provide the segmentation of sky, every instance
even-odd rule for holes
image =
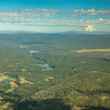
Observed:
[[[3,8],[8,8],[6,9],[11,8],[22,8],[20,7],[25,8],[29,7],[32,8],[94,8],[92,7],[97,8],[110,8],[110,0],[0,0],[0,7]]]
[[[38,32],[59,32],[74,31],[93,32],[110,32],[110,0],[0,0],[0,31],[19,31]]]

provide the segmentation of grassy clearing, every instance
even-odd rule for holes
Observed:
[[[98,52],[110,52],[110,48],[101,49],[97,48],[98,49],[82,49],[75,51],[78,53],[85,53]]]

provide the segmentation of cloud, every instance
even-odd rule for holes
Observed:
[[[45,27],[46,29],[44,30],[52,31],[55,29],[55,30],[59,31],[61,30],[57,30],[59,29],[70,30],[77,30],[81,31],[88,30],[88,29],[93,31],[93,29],[94,28],[96,28],[97,29],[94,29],[96,31],[106,30],[110,24],[110,11],[106,9],[107,10],[97,9],[80,9],[68,10],[48,9],[45,8],[41,9],[26,9],[16,10],[0,11],[0,22],[2,27],[0,27],[1,28],[8,30],[25,30],[29,31],[29,28],[32,32],[32,30],[36,31],[38,30],[43,32]],[[100,27],[102,28],[97,28],[95,27]],[[57,26],[57,29],[56,28]]]
[[[44,18],[45,19],[49,17],[54,16],[58,13],[58,10],[50,9],[24,9],[22,10],[18,10],[4,11],[0,11],[0,22],[5,23],[30,23],[34,21],[35,20],[43,19]]]
[[[79,16],[80,15],[93,15],[91,16],[95,15],[93,16],[98,15],[102,15],[109,16],[110,14],[110,10],[106,9],[99,9],[91,8],[89,9],[74,9],[73,11],[73,15]]]

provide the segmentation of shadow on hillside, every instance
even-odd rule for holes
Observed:
[[[16,108],[13,110],[71,110],[71,107],[70,106],[65,104],[62,100],[58,99],[47,99],[49,100],[37,101],[33,101],[35,100],[31,101],[27,100],[20,102],[16,103],[14,108]]]
[[[30,98],[27,100],[25,100],[21,101],[22,98],[18,95],[15,94],[12,98],[12,94],[6,94],[2,92],[0,93],[3,94],[4,94],[4,98],[3,101],[5,102],[9,101],[8,102],[14,103],[12,105],[12,110],[79,110],[73,107],[76,107],[74,106],[70,106],[65,103],[62,99],[54,99],[40,100],[41,101],[34,100]],[[79,105],[80,110],[110,110],[110,108],[109,108],[102,106],[88,106],[90,105],[86,106],[81,106]],[[78,90],[76,91],[83,92],[79,90]],[[16,101],[15,99],[16,96]]]
[[[73,110],[73,109],[73,108],[75,107],[72,107],[64,103],[65,102],[60,99],[47,99],[49,100],[37,101],[31,100],[27,100],[20,102],[16,103],[14,107],[14,110]],[[80,110],[110,110],[110,108],[103,107],[103,106],[98,107],[94,106],[83,106],[85,107],[80,107]],[[74,110],[79,110],[78,109],[74,109]]]
[[[110,110],[110,108],[102,107],[103,106],[98,107],[92,106],[85,106],[85,108],[81,110]]]

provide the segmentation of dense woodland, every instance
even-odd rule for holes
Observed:
[[[0,110],[110,110],[110,66],[109,68],[110,62],[110,51],[102,52],[90,52],[78,53],[77,50],[84,49],[110,49],[110,34],[88,34],[80,33],[80,34],[72,32],[67,33],[51,34],[21,33],[11,33],[7,34],[1,33],[0,36]]]

